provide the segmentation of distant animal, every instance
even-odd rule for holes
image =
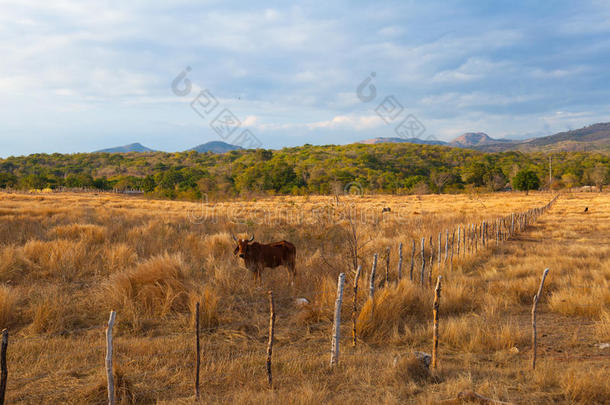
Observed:
[[[382,209],[382,213],[389,212],[391,212],[391,208],[389,207],[385,207]]]
[[[254,235],[249,239],[237,239],[233,234],[232,236],[237,245],[233,253],[243,259],[246,268],[252,272],[255,281],[262,282],[262,272],[265,267],[274,268],[283,265],[289,270],[292,276],[291,284],[293,284],[296,276],[295,260],[296,258],[296,249],[294,245],[287,241],[281,241],[268,244],[262,244],[254,241]]]
[[[588,212],[588,207],[585,207],[584,211],[585,213]]]

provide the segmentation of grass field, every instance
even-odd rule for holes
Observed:
[[[7,403],[105,403],[104,330],[110,309],[118,311],[114,346],[119,403],[193,403],[194,303],[202,301],[202,403],[276,403],[435,403],[468,388],[491,398],[517,403],[603,403],[610,398],[610,349],[598,346],[610,341],[610,193],[561,194],[554,206],[525,231],[498,246],[492,245],[472,256],[455,256],[453,270],[443,269],[438,370],[428,372],[406,356],[414,350],[431,352],[433,288],[407,280],[396,283],[397,244],[404,243],[404,270],[408,274],[412,240],[432,236],[435,244],[440,231],[544,205],[553,197],[547,193],[502,193],[479,195],[368,196],[322,197],[278,197],[211,204],[159,201],[102,194],[0,194],[0,326],[9,328]],[[260,287],[233,253],[231,233],[243,237],[253,234],[259,242],[287,239],[297,246],[297,277],[293,287],[285,269],[266,269]],[[353,263],[349,249],[351,230],[347,218],[352,218],[360,247],[358,256],[364,271],[358,298],[360,342],[351,348],[351,314]],[[329,366],[331,328],[338,273],[346,272],[340,364],[334,371]],[[273,364],[275,390],[267,389],[265,368],[268,316],[267,290],[275,292],[277,317]],[[551,268],[538,310],[538,366],[530,371],[530,307],[545,267]],[[385,248],[391,247],[389,284],[378,290],[373,318],[365,286],[374,253],[379,253],[380,282],[385,277]],[[311,303],[300,307],[295,300],[304,297]]]

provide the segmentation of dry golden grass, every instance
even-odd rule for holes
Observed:
[[[527,230],[498,247],[493,241],[476,255],[455,256],[453,271],[443,268],[439,368],[431,373],[409,354],[414,350],[431,352],[432,288],[408,279],[412,240],[426,237],[426,258],[430,258],[429,237],[437,244],[438,232],[543,205],[552,197],[546,193],[480,195],[373,196],[341,197],[339,205],[330,197],[278,197],[207,204],[151,200],[92,194],[0,194],[0,326],[10,329],[8,403],[103,403],[106,393],[103,366],[105,324],[110,308],[118,311],[115,343],[117,388],[119,403],[192,403],[194,307],[201,303],[203,403],[268,404],[369,403],[435,403],[468,388],[492,398],[519,403],[604,403],[609,395],[608,350],[598,345],[610,341],[610,194],[563,194],[554,207]],[[233,253],[232,235],[254,235],[261,242],[287,239],[297,246],[297,277],[293,287],[286,269],[265,270],[260,288]],[[356,219],[363,273],[357,298],[359,342],[356,348],[350,346],[353,271],[347,245],[350,216]],[[329,370],[330,333],[338,273],[347,272],[343,311],[342,352],[338,369]],[[539,307],[539,364],[535,372],[530,371],[530,306],[544,267],[551,268]],[[264,365],[268,320],[267,289],[275,291],[277,315],[273,365],[275,390],[267,390]],[[374,252],[379,253],[375,302],[368,299],[368,279]],[[403,242],[403,272],[408,278],[396,283],[398,243]],[[390,246],[390,284],[380,287],[385,277],[385,248]],[[432,279],[439,275],[435,257]],[[302,297],[310,301],[304,306],[295,302]],[[417,251],[415,273],[421,268]],[[381,208],[390,207],[392,212],[381,214]]]

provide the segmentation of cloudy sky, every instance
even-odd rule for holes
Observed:
[[[48,152],[70,153],[138,142],[152,148],[170,151],[183,150],[211,140],[233,141],[245,128],[268,149],[305,144],[341,144],[378,136],[397,136],[395,130],[404,119],[424,126],[402,126],[420,137],[448,140],[466,131],[483,131],[494,137],[524,137],[545,135],[610,119],[610,3],[603,1],[441,1],[354,2],[334,1],[304,1],[292,6],[284,2],[175,1],[65,1],[1,0],[0,13],[0,156]],[[242,125],[233,133],[234,126],[218,126],[229,111]]]

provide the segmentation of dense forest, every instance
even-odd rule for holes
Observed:
[[[346,184],[357,183],[365,193],[393,193],[397,194],[439,192],[451,193],[478,190],[496,191],[507,188],[520,170],[533,171],[538,175],[542,189],[549,186],[549,157],[552,158],[552,189],[588,185],[602,187],[610,178],[610,157],[605,154],[586,152],[530,153],[514,152],[491,153],[441,146],[388,143],[374,145],[354,144],[339,146],[317,146],[307,145],[279,150],[242,150],[221,154],[189,152],[173,153],[124,153],[38,154],[0,159],[0,188],[21,189],[93,188],[103,190],[117,190],[138,189],[152,196],[185,199],[198,199],[204,194],[212,198],[262,194],[330,194],[342,192]]]

